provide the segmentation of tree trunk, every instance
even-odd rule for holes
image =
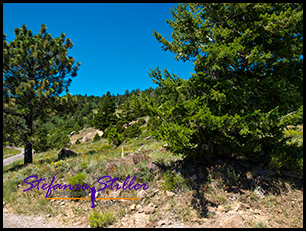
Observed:
[[[32,143],[29,141],[25,141],[24,144],[25,148],[24,153],[24,163],[25,165],[33,162],[32,155]]]

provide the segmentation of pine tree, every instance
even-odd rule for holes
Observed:
[[[171,12],[173,19],[166,22],[173,28],[172,41],[167,40],[154,30],[154,37],[162,44],[162,48],[175,54],[176,60],[193,61],[195,72],[187,82],[164,71],[163,75],[158,67],[150,72],[151,78],[163,88],[167,90],[165,100],[159,105],[147,105],[160,121],[160,127],[156,130],[160,137],[168,139],[169,146],[174,152],[199,157],[203,156],[220,155],[230,156],[233,154],[242,155],[255,160],[262,160],[267,157],[269,147],[283,140],[283,129],[289,124],[301,118],[300,114],[303,110],[303,60],[301,56],[303,52],[303,13],[302,4],[294,3],[271,3],[267,4],[259,3],[242,4],[238,3],[197,3],[193,4],[178,4]],[[175,97],[175,105],[170,101]]]
[[[115,113],[116,107],[114,97],[110,95],[110,93],[108,90],[107,94],[102,96],[100,107],[99,106],[98,112],[95,116],[93,120],[93,124],[95,127],[96,128],[100,130],[105,130],[110,124],[113,125],[117,122],[117,117]]]
[[[71,82],[71,78],[66,77],[76,77],[80,62],[74,65],[75,61],[73,57],[67,56],[68,50],[72,48],[73,44],[70,39],[66,38],[63,32],[59,38],[52,38],[47,31],[46,25],[42,24],[40,31],[37,35],[33,35],[31,30],[28,30],[26,25],[15,29],[16,38],[8,44],[5,33],[3,36],[3,117],[13,118],[14,123],[9,124],[5,124],[6,130],[9,134],[4,134],[4,142],[9,141],[6,137],[16,137],[16,134],[22,140],[25,147],[24,164],[32,163],[32,144],[34,141],[33,121],[39,118],[44,121],[48,116],[58,112],[63,112],[72,108],[75,104],[75,99],[67,92]],[[59,97],[66,89],[67,95]]]

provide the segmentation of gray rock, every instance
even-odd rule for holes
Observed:
[[[58,155],[58,156],[57,160],[64,159],[72,156],[76,156],[78,154],[73,151],[69,149],[63,148],[62,148]]]
[[[86,142],[90,140],[86,135],[84,138],[83,136],[82,142]]]
[[[147,162],[152,161],[152,158],[146,155],[139,153],[137,153],[132,156],[134,164],[137,164],[139,162]]]
[[[146,214],[153,214],[155,212],[155,208],[154,207],[150,207],[148,206],[144,208],[145,215]]]

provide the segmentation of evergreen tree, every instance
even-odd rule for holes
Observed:
[[[24,164],[32,163],[32,144],[34,141],[33,121],[40,118],[44,121],[48,116],[58,112],[64,112],[74,107],[75,99],[67,92],[71,82],[71,78],[66,77],[76,77],[80,62],[74,65],[75,61],[73,57],[67,56],[68,50],[72,48],[73,44],[70,39],[66,38],[63,32],[59,38],[52,38],[47,31],[46,25],[42,24],[40,31],[37,35],[33,35],[31,30],[27,29],[26,25],[15,29],[16,38],[8,44],[5,33],[3,36],[3,117],[14,118],[12,121],[21,122],[17,127],[12,124],[4,124],[10,128],[6,128],[12,138],[18,133],[25,147]],[[59,97],[65,89],[67,93],[67,96]],[[9,135],[4,134],[4,143]]]
[[[101,100],[101,104],[99,108],[98,112],[95,116],[93,120],[93,124],[97,129],[102,130],[106,129],[110,124],[114,125],[117,121],[117,117],[115,113],[116,108],[115,104],[114,97],[111,96],[109,90],[106,95],[103,95]]]
[[[166,20],[173,30],[171,43],[154,30],[154,37],[162,44],[162,48],[175,54],[176,60],[193,61],[195,72],[187,82],[165,71],[163,75],[158,68],[151,71],[150,75],[153,80],[166,90],[166,98],[161,105],[147,105],[160,121],[160,126],[156,131],[160,137],[168,139],[169,146],[176,153],[181,153],[195,157],[218,155],[232,156],[232,154],[243,155],[253,160],[262,160],[267,157],[269,147],[281,141],[284,136],[283,129],[289,124],[299,119],[303,109],[303,60],[301,56],[303,52],[303,13],[302,4],[294,3],[271,3],[267,4],[259,3],[242,4],[238,3],[197,3],[193,4],[178,4],[171,12],[174,20]],[[175,105],[170,102],[175,97]]]

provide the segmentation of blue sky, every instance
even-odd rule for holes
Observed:
[[[101,96],[109,91],[113,94],[124,94],[125,90],[139,89],[144,90],[156,86],[148,76],[149,68],[153,69],[158,65],[162,70],[166,68],[170,73],[174,73],[182,78],[189,78],[194,70],[191,62],[175,61],[174,55],[169,52],[162,51],[161,46],[153,36],[153,29],[170,41],[172,31],[165,19],[171,19],[170,9],[178,3],[30,3],[3,3],[3,31],[7,36],[7,42],[15,39],[14,28],[20,28],[24,24],[36,34],[39,32],[42,23],[46,24],[48,33],[53,37],[59,37],[63,31],[74,44],[68,55],[74,57],[76,61],[82,62],[77,77],[73,78],[69,91],[74,95],[90,95]]]

